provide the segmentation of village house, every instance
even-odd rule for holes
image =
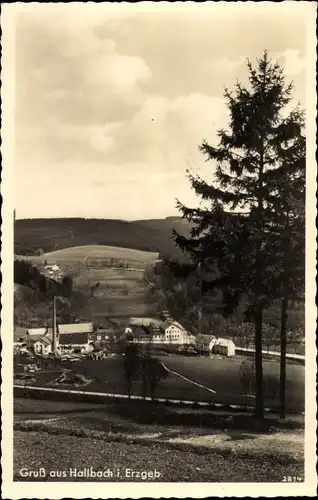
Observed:
[[[52,337],[51,335],[47,335],[40,338],[33,344],[34,354],[39,354],[45,356],[49,355],[52,351]]]
[[[150,327],[143,325],[130,325],[125,327],[125,336],[127,340],[137,343],[152,343],[153,341],[152,329]]]
[[[213,347],[211,351],[212,354],[216,354],[229,357],[235,356],[235,345],[233,341],[229,339],[218,338],[214,343]]]
[[[84,332],[78,332],[80,333],[63,334],[59,336],[57,348],[60,353],[67,352],[81,353],[89,351],[91,347],[91,343],[89,338],[89,334]]]
[[[208,353],[212,351],[213,346],[217,339],[214,335],[204,334],[198,334],[196,337],[196,348],[199,352]]]
[[[98,348],[104,348],[108,346],[112,342],[116,341],[119,331],[118,325],[113,321],[111,319],[103,320],[103,323],[95,326],[94,332],[90,336],[90,341]]]
[[[92,323],[76,323],[72,324],[68,324],[58,325],[58,341],[57,343],[59,352],[85,352],[90,350],[92,342],[91,341],[91,337],[94,332],[94,328]]]
[[[195,345],[195,336],[191,334],[179,323],[173,320],[165,320],[161,325],[160,329],[164,336],[164,342],[167,343],[181,345]]]

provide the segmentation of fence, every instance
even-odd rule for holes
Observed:
[[[303,355],[295,354],[291,354],[287,353],[286,355],[286,359],[289,360],[297,360],[297,361],[305,363],[305,356]],[[235,347],[235,351],[238,355],[239,353],[246,354],[251,354],[255,353],[255,349],[249,348]],[[264,355],[268,355],[270,357],[280,357],[281,353],[277,351],[270,351],[264,350],[266,351],[262,351]]]
[[[48,400],[69,401],[92,403],[100,403],[113,402],[116,400],[128,400],[129,396],[125,394],[106,393],[82,391],[67,389],[60,389],[44,387],[14,385],[14,396],[17,397]],[[202,409],[227,412],[254,412],[256,407],[248,405],[240,405],[211,402],[194,401],[173,399],[158,398],[152,399],[148,397],[144,398],[141,396],[131,395],[130,399],[136,402],[148,401],[150,403],[164,404],[168,406],[185,407],[196,409]],[[265,413],[277,413],[279,408],[265,408]],[[288,413],[300,413],[295,411],[291,411]]]

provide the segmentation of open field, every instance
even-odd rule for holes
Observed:
[[[156,469],[160,474],[156,481],[216,482],[221,481],[282,481],[284,475],[298,476],[301,481],[303,477],[303,422],[300,418],[282,423],[270,418],[259,424],[249,415],[232,415],[171,409],[148,404],[146,409],[131,402],[102,405],[78,403],[26,400],[18,398],[14,402],[14,479],[18,481],[24,480],[19,472],[23,466],[35,470],[44,466],[47,474],[44,480],[69,480],[70,468],[82,469],[91,467],[95,470],[120,470],[120,477],[103,478],[104,481],[133,480],[125,474],[128,468],[138,471]],[[59,471],[65,471],[66,477],[49,477],[50,471],[56,469],[57,462]]]
[[[240,377],[240,367],[242,359],[230,359],[201,357],[197,358],[189,358],[173,356],[158,357],[167,368],[168,374],[157,389],[155,396],[159,398],[184,400],[243,405],[254,405],[254,398],[245,394]],[[90,384],[76,388],[81,391],[126,394],[127,390],[123,368],[123,360],[120,355],[103,360],[85,360],[75,363],[64,362],[64,366],[84,375],[93,380]],[[287,411],[303,412],[304,408],[304,367],[299,365],[287,364]],[[264,361],[264,382],[266,393],[266,405],[271,408],[278,408],[279,366],[277,361]],[[37,373],[33,375],[36,380],[35,385],[53,387],[51,383],[52,379],[46,374]],[[132,394],[142,397],[142,384],[140,380],[133,382]],[[64,389],[77,389],[73,386],[63,385],[58,386]]]
[[[84,265],[88,265],[91,263],[101,265],[107,263],[111,260],[119,262],[124,262],[133,267],[134,265],[139,268],[142,268],[157,261],[159,257],[158,253],[118,247],[99,245],[84,245],[82,246],[72,247],[45,253],[40,256],[31,256],[17,255],[16,258],[20,260],[27,260],[32,263],[38,265],[43,265],[46,260],[49,265],[57,264],[61,266]]]
[[[242,360],[241,358],[228,359],[226,358],[217,358],[211,359],[207,357],[197,358],[185,358],[177,356],[160,358],[167,368],[210,388],[216,391],[215,397],[219,401],[228,403],[231,398],[235,399],[242,398],[242,387],[240,379],[240,367]],[[292,410],[304,411],[304,393],[305,367],[294,364],[287,364],[287,382],[286,386],[287,394],[287,407]],[[278,402],[279,370],[279,362],[272,360],[263,360],[264,382],[265,388],[268,382],[277,390],[267,398],[267,404],[276,406]]]

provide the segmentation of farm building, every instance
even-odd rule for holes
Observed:
[[[42,337],[35,342],[34,341],[33,347],[35,354],[41,354],[45,356],[51,353],[52,351],[52,337],[48,335]]]
[[[94,332],[94,328],[92,323],[75,323],[73,324],[66,324],[58,325],[58,348],[60,352],[71,351],[85,352],[85,351],[89,350],[89,346],[91,342],[91,337]]]
[[[59,335],[58,344],[58,348],[59,352],[85,352],[90,350],[90,346],[91,344],[88,332],[78,332],[76,333],[67,333]]]
[[[201,352],[205,352],[207,353],[211,351],[216,340],[216,338],[214,335],[202,334],[198,334],[196,337],[196,349]]]
[[[233,341],[229,339],[225,339],[219,338],[214,343],[213,347],[211,351],[213,354],[217,354],[225,356],[230,357],[235,355],[235,345]]]

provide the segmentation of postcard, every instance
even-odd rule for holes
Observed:
[[[313,2],[262,2],[4,3],[2,7],[2,127],[1,132],[2,176],[1,330],[2,340],[2,449],[3,493],[5,498],[170,498],[316,496],[316,244],[316,18],[317,5]]]

